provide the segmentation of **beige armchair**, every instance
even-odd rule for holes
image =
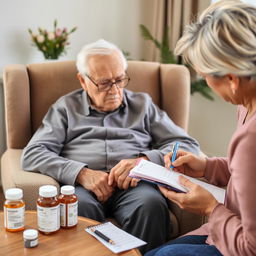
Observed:
[[[58,183],[50,177],[37,173],[26,172],[21,169],[20,162],[22,150],[40,125],[43,117],[46,113],[50,105],[56,101],[61,96],[80,87],[79,82],[76,77],[76,69],[74,61],[66,61],[62,62],[55,62],[27,65],[11,65],[5,68],[4,73],[4,87],[7,148],[1,159],[1,168],[2,184],[4,190],[15,187],[22,188],[24,193],[24,199],[26,203],[26,209],[35,209],[38,196],[38,190],[41,185],[50,184],[60,187]],[[155,103],[165,110],[175,123],[186,130],[188,126],[190,91],[190,76],[186,67],[180,65],[162,64],[150,62],[130,61],[129,64],[128,73],[131,79],[128,89],[135,91],[141,91],[149,93]],[[197,227],[202,224],[203,219],[199,217],[180,210],[175,204],[169,204],[173,214],[170,214],[174,227],[172,235],[174,237]]]

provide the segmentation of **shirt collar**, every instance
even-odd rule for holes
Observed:
[[[123,89],[123,101],[120,107],[125,114],[127,111],[127,93],[126,89]]]
[[[90,98],[86,91],[83,91],[82,96],[84,104],[85,114],[87,116],[89,115],[91,110],[97,111],[100,112],[97,110],[92,106]],[[123,101],[119,108],[118,109],[122,110],[125,114],[127,107],[126,107],[127,105],[127,100],[126,89],[124,89],[123,94]]]
[[[87,93],[85,93],[87,92],[83,90],[82,97],[84,104],[85,115],[88,116],[90,113],[91,102],[89,97]]]

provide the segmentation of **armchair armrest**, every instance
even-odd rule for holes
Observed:
[[[6,143],[8,148],[24,148],[31,137],[31,123],[30,100],[30,94],[29,79],[27,71],[26,66],[22,65],[9,65],[4,69],[3,78],[5,105]]]
[[[207,222],[207,217],[203,216],[200,216],[189,212],[185,210],[183,210],[177,205],[175,203],[169,202],[169,208],[171,211],[174,214],[178,221],[177,220],[179,227],[179,236],[184,234],[190,231],[194,230],[198,228],[203,224]]]
[[[21,149],[7,149],[3,155],[1,159],[1,173],[3,184],[2,183],[4,191],[9,188],[13,188],[17,187],[23,190],[26,207],[27,210],[36,210],[36,203],[39,193],[39,187],[43,185],[55,185],[59,190],[59,185],[57,181],[50,177],[39,173],[29,172],[23,171],[20,166],[20,162],[22,151]]]

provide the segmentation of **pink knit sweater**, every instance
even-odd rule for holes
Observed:
[[[227,190],[225,202],[225,206],[221,204],[217,205],[211,214],[208,222],[198,229],[189,233],[189,235],[208,235],[207,244],[215,245],[222,254],[226,256],[247,256],[256,255],[256,112],[250,119],[244,123],[247,111],[243,106],[238,106],[238,126],[230,142],[227,158],[208,158],[205,177],[211,183],[220,186],[227,186]]]

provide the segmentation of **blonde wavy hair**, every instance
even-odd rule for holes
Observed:
[[[223,76],[227,74],[234,74],[238,76],[256,77],[256,8],[247,4],[241,2],[237,0],[222,0],[210,6],[202,13],[197,22],[191,24],[186,27],[183,35],[177,44],[174,53],[177,55],[182,55],[185,62],[189,64],[197,70],[205,74],[217,76]]]

